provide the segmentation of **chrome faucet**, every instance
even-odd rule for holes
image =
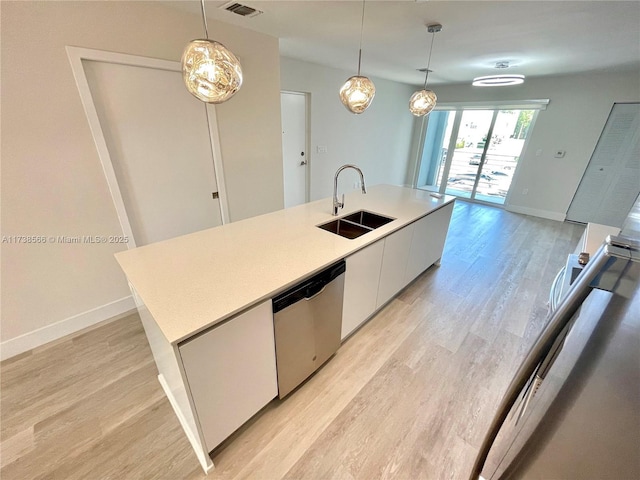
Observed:
[[[361,181],[361,189],[363,194],[366,194],[366,190],[365,181],[363,173],[361,169],[355,165],[351,164],[346,164],[338,168],[335,175],[334,180],[333,203],[332,215],[337,217],[339,209],[344,207],[344,194],[342,194],[342,201],[338,201],[338,195],[337,191],[338,183],[338,176],[344,169],[351,168],[355,170],[359,173]]]

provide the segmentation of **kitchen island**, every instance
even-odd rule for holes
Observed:
[[[116,257],[128,278],[159,372],[159,379],[205,471],[214,467],[207,453],[277,395],[271,304],[273,296],[341,259],[348,261],[345,285],[342,339],[351,334],[420,273],[440,259],[453,206],[454,197],[435,198],[425,191],[385,185],[371,187],[369,194],[352,193],[347,195],[340,217],[361,209],[390,217],[395,220],[355,239],[348,239],[316,227],[333,219],[329,198],[119,253]]]

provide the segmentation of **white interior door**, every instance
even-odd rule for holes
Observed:
[[[307,189],[308,154],[306,150],[306,94],[299,93],[281,92],[281,101],[282,131],[283,159],[284,201],[285,208],[295,206],[306,202],[308,198]]]
[[[184,87],[180,72],[139,66],[98,61],[83,60],[82,64],[129,223],[135,242],[138,246],[213,227],[222,223],[222,218],[211,146],[210,134],[205,106],[189,95]]]
[[[626,104],[615,104],[612,110],[567,213],[568,220],[586,223],[591,222],[617,227],[621,227],[636,198],[640,192],[640,103],[630,103]]]

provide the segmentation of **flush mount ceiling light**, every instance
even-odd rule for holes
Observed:
[[[521,84],[524,82],[525,76],[517,74],[498,74],[494,75],[484,76],[474,78],[472,84],[474,86],[505,86]],[[506,69],[510,67],[509,61],[500,61],[495,64],[495,69]]]
[[[361,68],[362,46],[363,29],[364,25],[365,4],[365,0],[363,0],[360,42],[357,75],[349,78],[340,89],[339,96],[341,101],[349,111],[355,114],[363,113],[370,105],[375,95],[375,86],[369,78],[360,75]]]
[[[435,34],[442,30],[442,25],[438,24],[432,24],[427,26],[427,31],[432,34],[431,44],[423,89],[415,92],[411,97],[409,103],[409,111],[415,116],[420,117],[428,114],[432,111],[436,104],[437,98],[436,94],[432,91],[426,89],[428,79],[432,51]]]
[[[227,101],[240,89],[243,79],[242,69],[239,61],[232,52],[220,43],[209,39],[204,0],[201,0],[201,9],[206,39],[193,39],[186,47],[182,56],[182,65],[183,79],[187,89],[190,93],[203,102],[217,104]]]

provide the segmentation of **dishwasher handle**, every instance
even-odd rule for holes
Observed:
[[[326,283],[322,284],[323,283],[319,283],[315,286],[320,286],[320,290],[317,291],[310,296],[306,296],[304,299],[305,301],[309,301],[315,298],[321,294],[322,294],[325,289],[326,289],[327,285]]]

